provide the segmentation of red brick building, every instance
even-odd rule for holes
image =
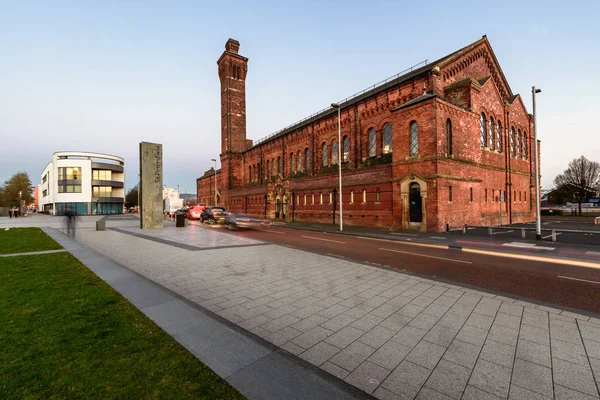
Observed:
[[[411,68],[371,89],[340,102],[343,182],[342,196],[344,224],[419,229],[423,231],[439,231],[464,225],[494,225],[534,220],[533,121],[520,95],[513,93],[485,35],[480,40],[436,61]],[[217,173],[217,201],[231,211],[252,213],[274,219],[328,223],[336,221],[338,173],[338,111],[333,108],[324,110],[255,143],[246,138],[245,82],[247,75],[248,59],[238,54],[239,42],[229,39],[225,51],[217,62],[221,86],[222,131],[221,168]],[[214,169],[197,179],[198,200],[207,204],[214,204]]]

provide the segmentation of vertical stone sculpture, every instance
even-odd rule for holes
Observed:
[[[163,228],[163,209],[162,204],[163,182],[162,144],[151,143],[147,142],[140,142],[139,154],[140,156],[140,188],[139,188],[141,207],[140,208],[140,225],[141,229],[152,229]]]

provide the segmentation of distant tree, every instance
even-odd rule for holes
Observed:
[[[2,206],[16,207],[20,206],[18,200],[22,199],[26,205],[33,201],[32,192],[32,184],[27,172],[18,172],[12,176],[9,180],[5,181],[2,190],[0,190],[1,197],[0,202]],[[19,192],[21,192],[21,197],[19,196]]]
[[[127,194],[125,199],[126,203],[132,206],[138,206],[138,185],[136,184],[133,188],[129,190]]]
[[[556,177],[554,182],[557,187],[566,187],[572,189],[573,199],[579,204],[579,215],[581,215],[581,203],[592,193],[596,191],[600,188],[600,164],[589,160],[582,156],[569,162],[568,167],[564,172]]]

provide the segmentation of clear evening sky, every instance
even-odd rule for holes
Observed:
[[[240,40],[240,54],[250,58],[247,82],[247,138],[259,139],[428,58],[430,62],[481,38],[486,33],[514,93],[520,93],[531,114],[531,86],[540,87],[543,92],[537,97],[538,137],[542,142],[542,185],[546,190],[571,159],[581,156],[600,162],[599,112],[600,2],[596,0],[578,1],[410,1],[311,1],[289,2],[261,1],[228,2],[202,1],[1,1],[0,6],[0,177],[1,183],[18,171],[27,171],[35,185],[54,151],[76,150],[114,154],[125,158],[127,190],[137,183],[139,141],[162,142],[164,154],[164,184],[195,194],[195,179],[209,169],[220,151],[220,97],[216,62],[228,38]]]

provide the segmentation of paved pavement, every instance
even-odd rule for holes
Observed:
[[[162,230],[140,230],[127,221],[107,222],[108,228],[119,225],[119,229],[100,232],[87,228],[78,229],[77,241],[208,310],[350,384],[380,399],[475,399],[600,398],[600,316],[573,312],[389,270],[233,236],[200,227],[174,228],[171,224]],[[250,397],[260,398],[260,392]]]

